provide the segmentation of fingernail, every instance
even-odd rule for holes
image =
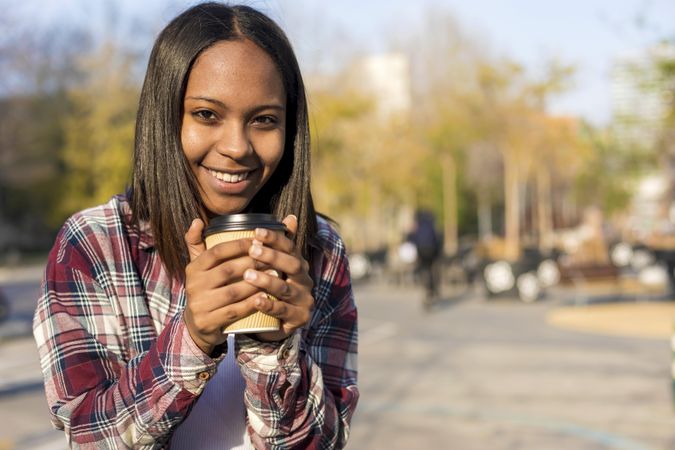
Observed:
[[[251,246],[250,250],[250,254],[255,257],[257,257],[261,255],[262,253],[262,247],[259,245],[255,245],[255,242],[254,245]]]
[[[263,228],[257,228],[255,231],[256,236],[262,238],[263,238],[267,237],[268,233],[268,230]]]
[[[256,272],[250,269],[249,269],[245,271],[244,275],[244,279],[248,281],[252,281],[256,279],[257,277],[257,276]]]

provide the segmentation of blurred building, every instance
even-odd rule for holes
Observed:
[[[666,227],[670,228],[669,223],[669,217],[670,212],[664,204],[664,199],[668,192],[668,180],[661,174],[656,173],[644,177],[640,180],[633,191],[633,196],[630,206],[630,213],[628,223],[628,230],[632,237],[642,240],[655,233],[662,234],[669,231]]]
[[[409,112],[411,105],[411,85],[410,66],[408,57],[401,53],[389,53],[366,56],[356,61],[348,71],[348,83],[354,89],[372,98],[374,102],[375,111],[379,117],[385,120],[395,117],[405,117]]]
[[[675,46],[665,43],[646,50],[623,55],[615,60],[611,74],[611,88],[613,123],[617,137],[622,143],[628,146],[648,149],[653,147],[661,132],[671,101],[669,91],[659,66],[664,62],[670,60],[675,60]]]

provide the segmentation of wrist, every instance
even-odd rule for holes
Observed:
[[[186,328],[192,340],[197,347],[205,354],[210,356],[215,346],[201,338],[198,334],[193,331],[185,319],[185,314],[183,314],[183,319]]]
[[[210,356],[213,351],[215,347],[215,346],[194,336],[191,333],[191,336],[196,345],[200,348],[204,354]]]

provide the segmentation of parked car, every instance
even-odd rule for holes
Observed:
[[[539,300],[544,294],[546,289],[555,286],[560,280],[560,269],[558,263],[559,253],[555,251],[548,254],[542,254],[538,249],[530,247],[523,247],[519,260],[509,261],[505,259],[484,254],[480,266],[480,279],[487,295],[491,297],[503,295],[514,296],[527,303]]]

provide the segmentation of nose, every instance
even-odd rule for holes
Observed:
[[[246,128],[243,124],[233,122],[225,126],[224,126],[218,140],[217,147],[218,152],[233,159],[239,159],[251,153],[252,151],[252,147]]]

